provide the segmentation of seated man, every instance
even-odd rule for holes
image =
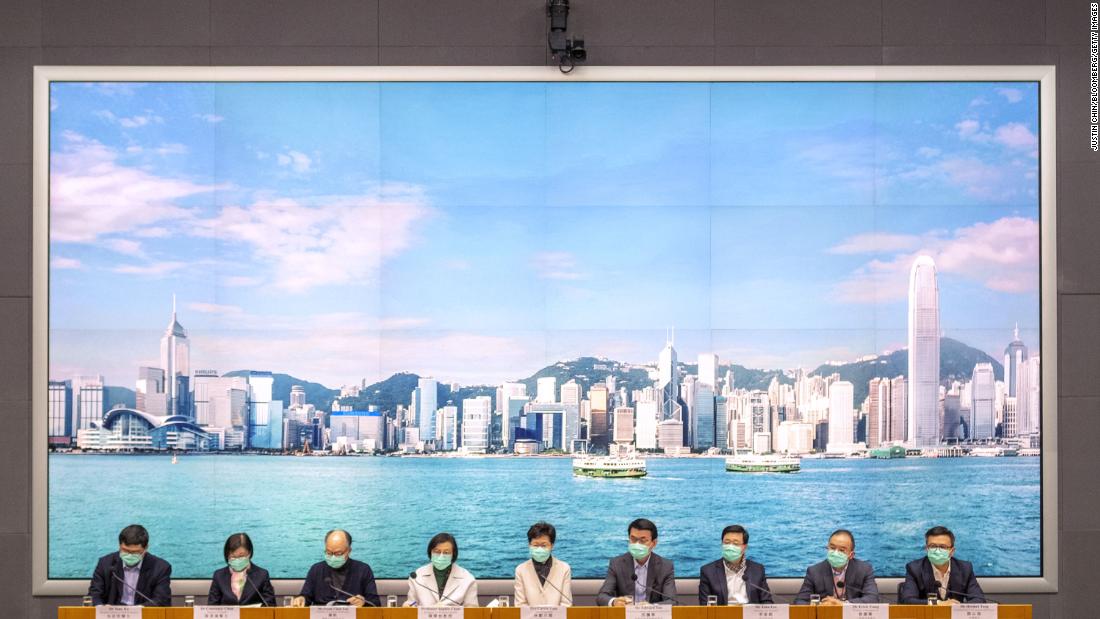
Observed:
[[[628,526],[629,551],[610,560],[606,578],[599,590],[597,597],[597,606],[623,606],[648,602],[670,604],[675,602],[676,593],[673,563],[652,552],[657,543],[657,526],[647,519],[637,519]]]
[[[94,605],[171,606],[171,567],[168,562],[147,552],[149,538],[147,530],[142,525],[132,524],[121,530],[118,538],[119,550],[100,558],[94,571],[88,592]]]
[[[378,607],[380,602],[373,573],[368,564],[350,558],[352,547],[352,539],[349,532],[339,529],[329,531],[325,538],[324,560],[313,565],[308,572],[299,595],[292,600],[292,605],[298,607],[316,605],[325,605],[332,602],[360,607],[366,605]]]
[[[840,605],[846,602],[857,603],[879,603],[879,595],[871,564],[854,558],[855,543],[853,533],[844,529],[839,529],[830,536],[827,548],[827,559],[808,568],[801,588],[794,602],[796,604],[809,604],[813,595],[819,595],[821,605]]]
[[[700,570],[700,582],[698,596],[700,606],[705,606],[709,595],[716,595],[718,605],[772,603],[772,597],[767,583],[764,566],[746,558],[749,534],[742,526],[734,524],[726,527],[722,532],[722,558],[704,565]]]
[[[925,533],[926,557],[907,563],[906,575],[899,594],[899,604],[926,604],[929,595],[935,595],[941,603],[950,605],[969,602],[985,602],[986,598],[975,577],[971,562],[954,559],[955,535],[943,526],[934,526]]]

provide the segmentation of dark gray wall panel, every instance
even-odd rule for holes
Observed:
[[[86,0],[42,0],[43,23],[42,36],[44,46],[177,46],[208,45],[210,41],[210,7],[208,1],[154,0],[117,0],[90,2]]]
[[[0,228],[0,296],[11,297],[29,297],[31,290],[31,166],[27,164],[0,164],[0,221],[5,222]]]
[[[211,44],[215,46],[343,46],[375,46],[378,42],[377,0],[211,0]]]

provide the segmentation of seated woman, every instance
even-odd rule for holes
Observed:
[[[276,603],[275,594],[267,570],[252,564],[253,546],[247,533],[235,533],[226,540],[223,553],[227,566],[214,572],[207,600],[208,605],[235,605],[242,606],[257,605],[273,607]]]
[[[527,534],[531,559],[520,564],[515,571],[514,592],[515,606],[572,605],[571,576],[571,568],[567,563],[551,555],[556,538],[556,530],[550,523],[538,522],[531,527]]]
[[[457,564],[459,553],[457,542],[450,533],[439,533],[429,541],[427,551],[429,563],[419,568],[410,574],[408,596],[405,606],[463,606],[474,607],[478,606],[477,583],[474,576]]]

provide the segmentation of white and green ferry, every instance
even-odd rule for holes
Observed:
[[[729,457],[725,461],[726,472],[755,473],[795,473],[800,471],[800,458],[796,456],[773,454],[746,454]]]
[[[574,457],[572,464],[574,476],[580,476],[602,478],[638,478],[647,476],[646,461],[637,455],[625,456],[605,456],[584,454]]]

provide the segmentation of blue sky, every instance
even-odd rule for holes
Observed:
[[[999,356],[1017,321],[1029,346],[1038,348],[1038,89],[1031,83],[455,84],[67,84],[53,84],[51,98],[51,377],[103,372],[112,384],[131,384],[138,365],[154,363],[175,293],[181,321],[192,333],[192,368],[272,369],[334,386],[405,370],[470,384],[522,377],[564,356],[604,355],[636,363],[655,361],[667,327],[675,327],[682,360],[712,350],[725,360],[754,367],[808,367],[903,346],[909,265],[922,252],[933,256],[940,271],[941,321],[945,333]]]

